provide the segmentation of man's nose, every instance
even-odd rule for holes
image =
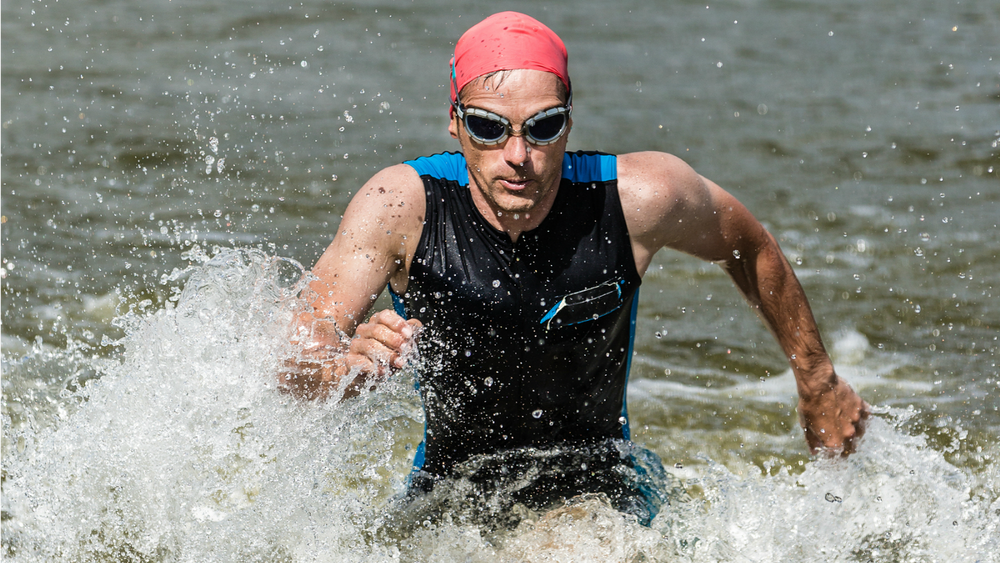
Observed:
[[[506,161],[514,166],[523,166],[527,161],[530,150],[527,140],[522,131],[512,132],[506,140],[504,147],[504,156]]]

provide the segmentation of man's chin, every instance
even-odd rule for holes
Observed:
[[[524,214],[529,213],[537,206],[537,201],[525,198],[523,201],[518,201],[514,202],[510,201],[496,202],[495,207],[497,211],[506,215],[515,214]]]

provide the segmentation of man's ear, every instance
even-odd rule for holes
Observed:
[[[449,112],[450,121],[449,122],[448,130],[450,134],[453,138],[458,139],[458,121],[455,111],[454,107],[452,107]]]

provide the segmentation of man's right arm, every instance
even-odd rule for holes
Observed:
[[[314,276],[307,299],[312,309],[298,316],[291,340],[298,348],[297,357],[286,363],[286,370],[279,376],[282,387],[296,395],[308,398],[322,398],[338,387],[342,378],[350,374],[356,379],[346,391],[350,395],[401,366],[412,341],[418,321],[406,321],[391,311],[382,311],[363,323],[375,300],[389,282],[396,291],[405,291],[408,269],[421,234],[425,204],[422,182],[414,169],[406,165],[398,165],[380,171],[352,198],[333,240],[311,271]]]

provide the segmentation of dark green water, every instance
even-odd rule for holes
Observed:
[[[671,151],[738,197],[770,228],[797,269],[839,370],[880,413],[871,440],[848,469],[810,461],[796,421],[793,382],[778,348],[718,267],[674,254],[659,254],[644,281],[629,401],[635,438],[658,454],[708,507],[676,514],[649,552],[661,559],[728,560],[737,546],[748,560],[807,560],[810,548],[829,549],[827,560],[994,560],[999,506],[1000,350],[1000,11],[993,1],[747,1],[697,3],[586,2],[547,7],[522,1],[494,6],[529,12],[557,30],[568,46],[576,101],[570,149]],[[463,534],[445,526],[400,553],[364,533],[379,512],[354,511],[356,495],[401,486],[410,445],[419,439],[419,411],[404,386],[387,394],[406,407],[399,413],[376,396],[357,409],[379,421],[374,430],[351,427],[336,410],[283,415],[266,394],[233,395],[250,412],[274,407],[254,439],[278,448],[266,429],[284,428],[295,415],[348,426],[356,441],[383,444],[345,449],[342,457],[377,458],[382,471],[361,484],[325,483],[326,504],[305,504],[344,532],[340,536],[257,492],[245,506],[218,492],[248,485],[238,469],[215,485],[188,468],[168,472],[165,452],[228,417],[230,405],[214,402],[184,420],[189,432],[153,441],[136,420],[152,413],[177,424],[173,403],[213,382],[256,372],[280,344],[270,331],[257,348],[234,336],[239,358],[221,369],[185,347],[229,333],[213,324],[181,330],[167,320],[190,273],[169,276],[176,269],[205,268],[199,251],[254,248],[310,266],[330,241],[350,196],[377,169],[415,156],[457,148],[446,132],[447,62],[459,34],[489,12],[472,2],[330,2],[46,1],[4,1],[2,15],[2,304],[5,550],[38,541],[40,553],[62,549],[83,561],[92,512],[126,514],[101,536],[112,560],[130,560],[121,544],[160,560],[227,559],[199,542],[189,523],[214,522],[216,535],[232,539],[260,525],[245,513],[269,507],[296,524],[277,525],[252,557],[341,560],[359,544],[372,560],[418,559],[435,545],[461,546]],[[212,317],[240,319],[237,308],[252,305],[261,326],[281,318],[288,307],[264,304],[251,288],[270,259],[254,255],[247,270],[231,263],[204,274],[227,300],[192,291],[181,302]],[[92,504],[80,504],[82,481],[104,492],[110,475],[156,473],[159,459],[160,484],[120,495],[91,492]],[[307,463],[337,449],[317,427],[287,459]],[[250,465],[260,490],[297,494],[270,466]],[[131,463],[106,452],[112,440],[153,447]],[[287,530],[315,526],[328,551],[308,549]],[[791,529],[797,524],[834,527],[830,545]],[[132,505],[166,506],[164,496],[177,501],[157,518],[135,516]],[[40,467],[75,467],[72,478],[39,480]],[[688,532],[702,538],[702,552],[673,541]],[[95,382],[79,408],[75,377]],[[454,546],[436,558],[466,559],[470,552]],[[176,453],[191,466],[208,453],[198,450]],[[738,532],[761,519],[773,522],[770,531]],[[801,498],[801,489],[820,490],[818,505]],[[238,453],[232,443],[219,443],[219,459]],[[165,373],[180,379],[153,393]],[[843,504],[822,499],[838,486],[842,498]],[[117,423],[129,429],[98,438]],[[87,478],[86,467],[112,467]]]

